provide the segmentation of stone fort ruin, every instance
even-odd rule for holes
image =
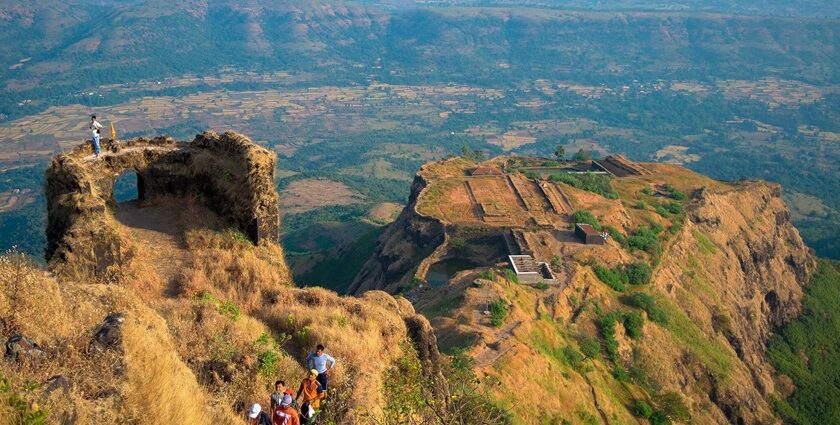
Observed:
[[[103,138],[103,155],[98,159],[93,157],[91,147],[87,144],[54,157],[46,173],[46,192],[48,213],[46,257],[53,271],[66,277],[110,280],[118,275],[120,267],[126,260],[112,215],[114,184],[120,175],[127,172],[136,172],[138,198],[143,200],[166,196],[195,198],[249,238],[255,244],[276,242],[279,237],[279,200],[274,184],[275,154],[255,144],[246,137],[232,132],[221,134],[206,132],[196,136],[192,142],[180,142],[168,137],[135,140],[119,143]]]

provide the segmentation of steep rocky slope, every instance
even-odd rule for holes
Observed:
[[[480,215],[490,202],[467,171],[476,165],[451,160],[436,164],[427,164],[417,176],[410,204],[380,240],[376,251],[354,283],[354,290],[379,289],[405,292],[432,321],[445,351],[467,350],[486,387],[502,404],[511,406],[523,424],[547,419],[620,423],[632,422],[637,404],[644,401],[672,421],[702,423],[777,423],[769,398],[779,396],[772,369],[765,356],[766,342],[775,328],[799,314],[803,288],[813,268],[811,255],[791,223],[789,213],[780,196],[780,186],[761,182],[721,183],[672,165],[643,164],[644,174],[610,179],[615,194],[608,197],[544,179],[563,194],[575,211],[589,211],[600,224],[611,227],[612,236],[604,246],[582,245],[559,226],[550,231],[539,225],[520,226],[534,256],[551,263],[561,285],[529,286],[514,283],[514,275],[493,256],[473,267],[464,267],[443,287],[430,288],[423,279],[438,260],[468,256],[473,263],[479,258],[450,243],[470,229],[469,234],[505,234],[495,227],[509,227],[497,216]],[[596,272],[642,262],[654,266],[648,284],[609,286]],[[427,208],[438,203],[478,202],[479,213],[456,215],[456,208]],[[505,304],[507,313],[499,327],[491,324],[490,302]],[[641,334],[635,335],[627,317],[642,313]],[[653,244],[640,248],[644,229],[657,231]],[[399,244],[409,236],[422,245],[422,252]],[[456,195],[464,181],[472,198],[466,201]],[[509,170],[504,159],[490,161],[483,165]],[[509,214],[535,214],[525,207],[510,207]],[[668,198],[671,190],[683,196]],[[476,227],[492,228],[481,233]]]
[[[384,416],[387,405],[384,376],[403,363],[417,362],[424,377],[440,379],[442,362],[430,324],[407,301],[376,290],[359,297],[342,297],[320,288],[298,289],[290,279],[282,248],[263,232],[259,206],[277,209],[275,188],[257,183],[272,175],[275,157],[240,134],[205,134],[191,143],[133,141],[96,161],[85,148],[57,158],[50,169],[52,244],[51,272],[42,271],[14,252],[0,256],[0,329],[3,340],[20,334],[29,340],[12,344],[9,357],[0,363],[1,392],[9,396],[9,403],[0,403],[0,416],[12,419],[45,415],[50,423],[240,423],[244,409],[255,401],[267,407],[269,391],[276,379],[284,379],[293,390],[306,374],[302,359],[320,342],[338,361],[322,420],[338,423],[366,423]],[[109,193],[115,174],[91,172],[104,167],[121,167],[133,170],[147,180],[143,199],[129,204],[116,204]],[[208,164],[220,167],[217,182],[201,178]],[[119,163],[127,157],[139,159],[130,165]],[[208,141],[224,146],[203,150]]]

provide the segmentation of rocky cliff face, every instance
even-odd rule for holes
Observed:
[[[643,336],[631,340],[618,324],[619,357],[616,363],[600,359],[588,373],[570,369],[565,351],[587,337],[603,339],[597,319],[608,311],[629,311],[626,295],[612,290],[599,280],[592,271],[593,262],[612,266],[647,259],[645,255],[610,242],[604,249],[585,251],[566,244],[572,254],[563,258],[568,288],[544,292],[512,283],[506,279],[475,280],[479,272],[459,272],[448,287],[419,290],[420,308],[434,316],[432,322],[445,346],[471,345],[468,351],[477,361],[476,371],[491,383],[487,388],[501,399],[521,407],[530,403],[520,393],[550,391],[558,399],[543,405],[542,413],[587,410],[604,417],[634,421],[628,399],[648,398],[653,405],[663,393],[679,394],[695,423],[777,423],[769,398],[777,392],[772,368],[765,357],[766,344],[774,329],[800,314],[802,290],[813,269],[812,255],[793,226],[778,185],[761,182],[718,183],[679,167],[651,165],[652,175],[615,180],[620,199],[612,201],[593,194],[564,187],[575,209],[591,209],[603,224],[611,224],[627,235],[640,225],[663,220],[659,215],[632,207],[640,189],[671,181],[686,191],[685,220],[672,234],[663,232],[663,254],[655,266],[650,285],[626,289],[651,294],[670,319],[665,325],[647,320]],[[396,222],[383,234],[376,251],[354,282],[353,291],[374,289],[395,290],[409,282],[423,263],[436,255],[435,249],[448,243],[444,221],[417,213],[418,198],[422,198],[427,177],[422,171],[415,180],[411,201]],[[508,319],[499,330],[493,329],[482,314],[490,300],[503,299],[512,307]],[[616,382],[611,367],[638,371],[645,379],[629,384]],[[524,381],[515,377],[536,368],[544,370],[545,376]],[[525,422],[539,418],[541,413],[523,407],[517,412]]]
[[[780,186],[761,182],[740,183],[725,191],[701,190],[687,208],[689,221],[667,253],[654,278],[655,285],[672,299],[706,335],[720,335],[736,354],[738,361],[733,361],[730,373],[741,377],[735,380],[716,375],[706,366],[684,356],[670,363],[676,373],[670,376],[663,374],[663,380],[684,390],[695,381],[706,381],[710,384],[709,399],[717,405],[727,420],[736,423],[765,423],[773,421],[772,409],[768,403],[768,396],[776,392],[771,367],[765,358],[766,344],[774,329],[798,315],[801,307],[802,289],[813,269],[811,254],[790,221],[790,213],[780,198]]]
[[[368,290],[378,289],[396,293],[410,283],[419,264],[445,241],[445,227],[439,220],[421,215],[416,210],[417,201],[428,184],[423,175],[417,174],[412,184],[409,202],[399,216],[378,239],[375,252],[365,264],[348,289],[348,293],[358,294]]]

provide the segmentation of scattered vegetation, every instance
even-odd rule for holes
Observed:
[[[662,230],[662,227],[651,225],[650,227],[644,226],[639,226],[627,239],[627,245],[632,249],[645,251],[653,257],[655,264],[657,262],[662,253],[662,247],[659,240],[658,235]]]
[[[625,236],[617,229],[611,226],[607,225],[602,227],[607,231],[611,238],[621,245],[625,247],[627,242]]]
[[[543,290],[547,290],[550,286],[546,282],[542,281],[541,281],[534,285],[532,286],[536,289]]]
[[[518,277],[515,272],[511,269],[509,268],[505,268],[503,273],[505,278],[509,281],[513,283],[519,283]]]
[[[652,269],[648,264],[641,262],[634,262],[624,267],[624,271],[627,275],[627,279],[630,284],[637,285],[649,283],[652,275]]]
[[[508,313],[509,309],[508,305],[502,299],[498,299],[490,302],[488,307],[491,314],[491,324],[495,327],[500,327],[503,323]]]
[[[461,147],[461,157],[467,160],[474,162],[480,162],[484,160],[486,156],[485,152],[477,149],[473,149],[466,145]]]
[[[48,413],[40,408],[37,403],[29,401],[26,397],[15,389],[10,380],[0,377],[0,415],[11,424],[32,425],[41,425],[47,423]]]
[[[638,417],[645,419],[650,419],[654,412],[652,407],[645,401],[641,400],[637,400],[633,406],[633,413]]]
[[[616,326],[619,322],[624,326],[625,332],[630,339],[637,339],[641,337],[644,324],[644,320],[639,313],[632,311],[613,311],[613,312],[599,316],[597,324],[604,342],[605,353],[612,362],[618,364],[618,343],[616,339]]]
[[[586,358],[595,359],[600,353],[600,343],[596,339],[589,337],[584,337],[578,341],[581,351]]]
[[[548,179],[553,182],[561,182],[576,188],[592,192],[610,199],[618,199],[618,194],[612,186],[609,177],[605,175],[591,173],[573,174],[563,173],[561,174],[552,174]]]
[[[572,219],[572,223],[584,223],[590,225],[597,230],[601,230],[601,226],[597,218],[589,211],[583,210],[579,210],[574,213]]]
[[[281,358],[280,346],[282,343],[277,341],[265,332],[255,341],[255,346],[257,353],[258,370],[261,375],[268,378],[276,376],[280,364]],[[289,339],[288,335],[283,334],[283,342]]]
[[[623,313],[622,321],[626,332],[628,336],[632,339],[639,339],[642,335],[642,329],[644,325],[644,320],[640,313],[633,311],[629,311]]]
[[[492,270],[486,270],[480,273],[479,272],[478,278],[491,281],[495,280],[495,279],[497,275],[495,271],[491,269]]]
[[[631,264],[610,268],[600,265],[595,265],[593,269],[597,277],[603,282],[615,290],[621,292],[625,291],[627,284],[639,285],[648,283],[651,279],[652,271],[651,267],[645,263],[641,262],[635,262]]]
[[[634,307],[639,308],[646,312],[648,319],[655,323],[664,324],[668,323],[668,317],[664,310],[658,306],[654,297],[648,294],[641,292],[636,292],[628,296],[621,297],[621,301],[625,304]]]
[[[691,416],[690,411],[679,393],[673,392],[666,392],[656,397],[655,404],[657,408],[657,412],[669,420],[683,422],[690,420]]]
[[[197,295],[198,299],[209,303],[215,305],[219,312],[233,321],[235,321],[239,319],[241,313],[239,307],[238,307],[230,301],[222,301],[209,292],[205,291]]]
[[[604,341],[604,346],[606,355],[612,362],[617,363],[618,361],[618,343],[616,339],[616,325],[620,316],[617,312],[614,312],[609,314],[600,316],[598,320],[598,326],[602,337]]]
[[[584,366],[583,362],[585,359],[584,355],[582,354],[573,347],[568,345],[563,348],[562,354],[564,362],[570,366],[573,369],[579,373],[584,373]]]
[[[617,291],[622,292],[626,291],[627,276],[621,268],[610,268],[600,265],[595,265],[593,269],[597,277],[611,288]]]
[[[775,408],[786,423],[801,425],[840,423],[840,380],[840,364],[837,360],[837,354],[840,350],[840,312],[837,308],[837,301],[840,297],[840,261],[820,260],[818,269],[805,289],[802,315],[786,325],[769,341],[767,355],[771,363],[780,375],[789,377],[795,385],[795,391],[785,399],[774,399]]]
[[[686,199],[685,194],[680,191],[670,184],[666,183],[663,186],[665,192],[668,193],[669,197],[677,201],[682,201]]]
[[[385,406],[382,417],[377,417],[372,414],[364,415],[376,423],[401,424],[430,423],[455,423],[468,425],[493,424],[512,424],[513,420],[510,413],[494,404],[486,394],[476,387],[477,380],[472,369],[472,360],[460,351],[456,353],[441,365],[448,380],[444,383],[435,381],[435,377],[424,376],[422,366],[411,343],[407,341],[402,344],[405,354],[397,360],[396,364],[383,375]],[[449,394],[448,401],[443,402],[443,394]]]

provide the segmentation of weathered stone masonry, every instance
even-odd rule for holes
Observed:
[[[55,155],[46,173],[46,192],[48,207],[47,246],[46,257],[55,272],[78,277],[90,276],[109,279],[117,275],[125,254],[115,230],[109,207],[113,202],[113,188],[117,178],[125,172],[135,172],[137,176],[139,199],[149,199],[159,196],[194,197],[244,233],[256,244],[266,241],[276,242],[279,237],[279,200],[274,187],[275,155],[241,135],[230,132],[219,135],[211,131],[196,136],[192,142],[178,142],[170,138],[138,139],[119,144],[104,139],[104,153],[100,159],[92,159],[89,145],[80,146],[71,153]]]

